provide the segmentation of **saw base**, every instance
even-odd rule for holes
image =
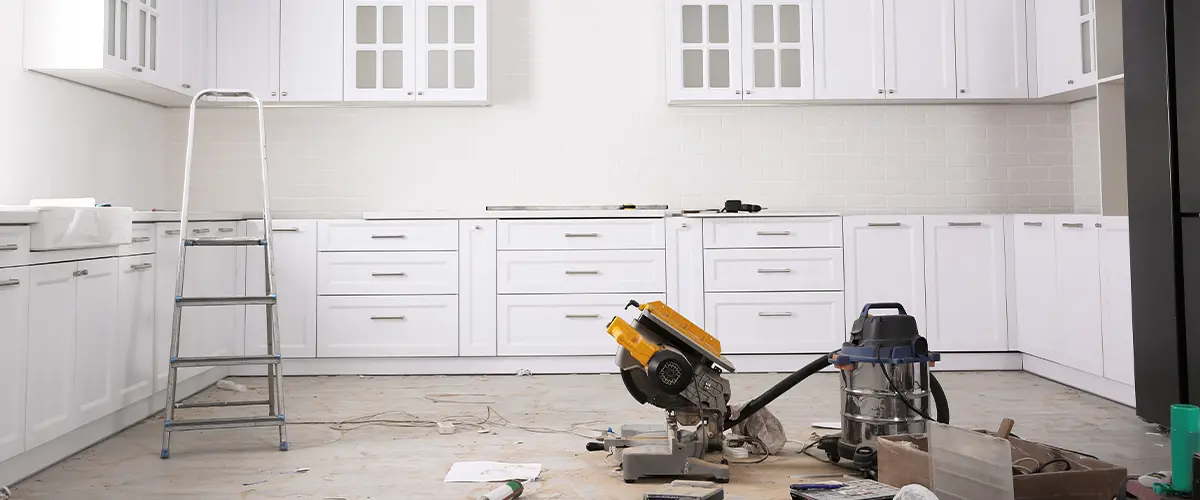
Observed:
[[[706,461],[696,457],[704,455],[708,442],[699,438],[695,432],[686,430],[670,431],[667,425],[622,425],[619,437],[604,439],[604,446],[612,451],[620,463],[624,481],[630,483],[649,477],[663,477],[709,479],[719,483],[727,483],[730,478],[729,466]]]

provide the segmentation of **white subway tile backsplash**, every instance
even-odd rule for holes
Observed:
[[[990,194],[1024,194],[1029,192],[1029,183],[1024,181],[996,181],[987,183],[987,192]]]
[[[946,192],[949,194],[959,194],[968,195],[983,194],[987,193],[987,183],[982,181],[965,181],[963,182],[953,181],[946,183]]]

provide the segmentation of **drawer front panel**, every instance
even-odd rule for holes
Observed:
[[[578,220],[560,219],[541,219],[537,220],[508,220],[498,221],[498,250],[570,250],[593,249],[665,249],[664,223],[662,219],[582,219]]]
[[[29,265],[30,261],[30,226],[0,226],[0,267]]]
[[[801,292],[797,293],[738,293],[706,294],[706,309],[705,322],[709,332],[720,340],[723,352],[727,354],[772,354],[828,352],[838,348],[845,341],[845,331],[843,319],[843,294],[839,292]]]
[[[457,220],[370,221],[354,220],[355,221],[320,221],[318,229],[318,249],[322,251],[420,251],[457,250],[458,242]]]
[[[636,300],[640,303],[665,300],[663,295],[602,294],[601,295],[502,295],[498,297],[498,329],[497,354],[502,355],[614,355],[618,346],[605,329],[614,316],[621,316],[630,321],[636,316],[636,310],[623,310],[629,300]]]
[[[318,295],[359,295],[456,294],[458,287],[458,261],[457,252],[374,252],[330,253],[318,254]]]
[[[775,218],[714,218],[706,219],[704,225],[704,248],[792,248],[815,247],[840,247],[842,243],[841,222],[839,217],[799,217],[795,218],[781,217]]]
[[[415,297],[318,297],[318,335],[317,356],[326,358],[349,357],[387,357],[454,356],[458,355],[458,308],[456,296],[419,296]]]
[[[155,233],[156,225],[152,223],[139,223],[132,226],[132,243],[125,245],[121,245],[118,250],[120,256],[153,253],[156,251],[156,242]]]
[[[630,293],[665,293],[665,252],[655,250],[627,250],[623,251],[520,251],[498,252],[498,292],[504,294]]]
[[[841,249],[767,249],[705,250],[705,291],[714,292],[804,291],[841,291],[843,287],[843,258]]]

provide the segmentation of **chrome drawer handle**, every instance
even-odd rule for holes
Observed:
[[[792,269],[788,268],[781,268],[771,269],[758,269],[758,273],[767,274],[792,273]]]
[[[141,263],[143,264],[139,264],[131,265],[129,269],[137,271],[149,269],[153,266],[152,265],[151,263]]]
[[[15,251],[19,249],[18,245],[16,244],[6,244],[4,245],[0,245],[0,251]]]
[[[167,231],[166,229],[164,234],[169,235],[178,235],[180,234],[180,230],[176,229],[168,229]]]
[[[87,269],[82,269],[84,270],[79,270],[75,271],[72,275],[75,277],[87,276],[89,273]]]
[[[599,233],[566,233],[564,237],[571,238],[599,237]]]
[[[1044,224],[1041,222],[1024,222],[1023,225],[1027,227],[1040,227]]]
[[[372,273],[371,276],[374,277],[406,277],[408,273],[404,272],[381,272],[379,273]]]
[[[205,228],[201,228],[199,229],[193,229],[192,232],[198,234],[210,233],[210,229]]]
[[[1083,228],[1085,224],[1081,223],[1064,223],[1063,222],[1062,227],[1067,228]]]
[[[788,236],[793,233],[790,231],[758,231],[756,235],[763,236]]]
[[[142,243],[149,242],[151,238],[149,237],[135,237],[132,239],[132,243]]]
[[[284,227],[280,228],[272,228],[272,232],[299,232],[299,228],[297,227]]]
[[[564,274],[571,275],[598,275],[600,271],[596,270],[566,270]]]
[[[391,235],[372,235],[371,238],[374,239],[403,239],[407,238],[407,234],[393,234]]]
[[[867,227],[900,227],[903,225],[899,222],[875,223],[868,222]]]
[[[218,232],[225,233],[232,232],[235,230],[232,228],[218,228]]]
[[[21,281],[18,279],[11,279],[4,281],[0,282],[0,287],[6,287],[17,286],[21,284]]]
[[[789,317],[793,316],[793,312],[759,312],[757,316],[764,317]]]
[[[980,227],[984,224],[981,222],[949,222],[948,225],[950,227]]]
[[[373,320],[404,320],[407,318],[404,316],[371,316],[370,319]]]
[[[564,316],[568,319],[595,319],[600,318],[600,314],[567,314]]]

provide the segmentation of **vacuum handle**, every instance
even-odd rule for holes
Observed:
[[[860,317],[866,317],[871,309],[894,309],[898,311],[900,315],[907,315],[907,314],[903,305],[897,302],[882,302],[880,303],[869,303],[864,306],[860,314]]]

